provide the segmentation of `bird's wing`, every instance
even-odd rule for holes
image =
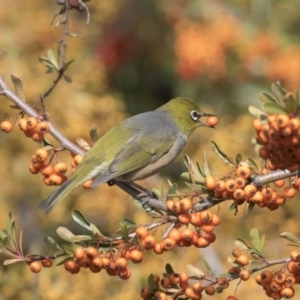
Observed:
[[[169,131],[167,136],[165,133],[164,129],[159,129],[149,135],[144,135],[142,136],[138,135],[127,143],[124,147],[116,156],[110,165],[108,171],[115,177],[123,175],[141,168],[153,163],[166,154],[172,147],[175,141],[178,134],[176,130]]]

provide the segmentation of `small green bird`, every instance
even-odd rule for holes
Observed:
[[[53,193],[45,200],[40,204],[38,208],[43,210],[47,214],[72,190],[88,180],[93,179],[92,188],[113,179],[120,181],[133,181],[151,176],[170,164],[180,153],[192,132],[199,126],[214,127],[200,121],[200,117],[213,115],[201,112],[198,106],[190,100],[185,98],[180,97],[172,100],[155,110],[139,114],[125,120],[111,129],[98,140],[94,145],[86,154],[83,160],[71,177],[65,182]]]

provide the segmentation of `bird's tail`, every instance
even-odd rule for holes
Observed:
[[[49,214],[58,203],[73,189],[77,186],[74,182],[73,178],[71,178],[66,181],[55,191],[46,199],[38,206],[38,210],[39,209],[43,210],[45,214]]]

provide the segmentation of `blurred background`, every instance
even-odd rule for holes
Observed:
[[[86,3],[91,13],[90,24],[86,24],[86,12],[69,11],[69,30],[81,37],[68,39],[67,60],[75,59],[67,73],[73,79],[71,84],[62,80],[44,102],[54,125],[72,141],[79,137],[89,140],[89,129],[96,124],[100,135],[129,116],[156,108],[173,97],[182,96],[188,97],[201,104],[203,111],[216,114],[220,121],[216,130],[204,129],[197,130],[176,162],[162,173],[139,183],[150,189],[167,183],[167,177],[185,189],[179,174],[186,171],[182,159],[186,153],[195,161],[203,164],[203,150],[207,153],[212,172],[218,177],[231,171],[230,167],[224,165],[211,151],[210,140],[214,140],[227,155],[234,158],[240,152],[244,158],[252,157],[260,164],[251,143],[253,118],[248,112],[248,105],[261,106],[258,95],[262,91],[270,91],[271,82],[280,81],[285,88],[293,92],[300,87],[300,2],[296,0],[284,1],[272,0],[143,0],[93,0]],[[129,264],[133,275],[128,282],[102,273],[93,274],[83,268],[78,275],[70,275],[61,267],[46,269],[36,275],[21,263],[6,267],[0,264],[0,300],[5,299],[139,299],[140,288],[145,285],[149,273],[162,274],[165,263],[170,262],[176,271],[183,271],[188,262],[204,269],[201,259],[208,259],[215,275],[226,272],[229,266],[227,259],[234,247],[234,239],[239,237],[249,241],[249,230],[256,226],[266,237],[266,254],[269,259],[288,257],[290,249],[277,235],[285,230],[299,235],[298,196],[276,211],[255,208],[249,215],[242,207],[236,216],[228,210],[230,200],[212,211],[220,213],[222,224],[216,229],[217,241],[204,251],[195,248],[177,249],[159,256],[147,252],[141,265]],[[111,235],[118,229],[120,219],[127,217],[139,224],[148,223],[152,220],[133,205],[126,194],[115,187],[102,186],[90,191],[78,188],[47,217],[35,207],[56,188],[44,186],[42,176],[29,174],[28,167],[32,156],[39,145],[26,138],[16,127],[10,135],[0,133],[0,177],[0,228],[6,228],[7,215],[11,210],[19,228],[24,231],[24,253],[50,255],[52,250],[42,241],[47,234],[58,240],[55,230],[60,226],[66,226],[78,234],[86,233],[73,222],[70,213],[73,208],[78,209],[105,234]],[[54,1],[0,1],[0,49],[6,49],[0,63],[0,75],[11,87],[10,74],[19,77],[23,82],[27,102],[39,106],[39,98],[51,85],[56,75],[45,74],[46,68],[38,61],[38,57],[46,55],[48,48],[56,52],[58,42],[62,36],[62,26],[54,26],[61,20],[59,15],[50,26],[51,18],[62,8]],[[237,296],[245,300],[258,296],[263,300],[264,292],[252,280],[238,286]],[[16,113],[8,99],[1,97],[0,121],[5,120]],[[228,290],[213,299],[224,299],[234,292],[237,282],[233,282]],[[59,154],[59,159],[70,164],[71,158],[68,153]],[[157,231],[156,235],[159,239],[164,231]]]

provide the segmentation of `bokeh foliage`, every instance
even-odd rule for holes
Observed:
[[[247,111],[247,105],[259,105],[258,92],[269,89],[271,82],[279,80],[288,89],[293,91],[300,86],[299,68],[300,58],[299,33],[300,3],[296,0],[285,1],[257,0],[206,1],[196,0],[137,1],[131,0],[101,0],[87,2],[91,15],[91,22],[87,26],[85,12],[70,11],[70,30],[84,38],[69,38],[67,52],[68,60],[76,58],[67,74],[72,77],[72,84],[61,81],[45,102],[52,122],[68,137],[73,140],[78,137],[87,138],[89,129],[96,123],[101,134],[131,114],[153,109],[175,96],[186,96],[202,103],[203,111],[215,113],[221,119],[217,130],[201,129],[194,134],[185,151],[196,161],[202,161],[203,151],[207,151],[213,173],[221,175],[229,170],[211,152],[208,141],[213,140],[230,156],[240,152],[246,157],[255,155],[251,142],[253,131],[251,127],[252,118]],[[227,211],[229,203],[222,204],[220,213],[223,224],[217,229],[217,242],[201,253],[195,249],[181,249],[161,255],[146,254],[144,262],[137,267],[131,265],[133,277],[127,282],[101,274],[94,275],[84,269],[76,277],[64,272],[61,267],[43,271],[37,275],[33,274],[23,265],[1,266],[0,292],[2,299],[88,299],[136,299],[142,281],[144,285],[148,272],[161,273],[165,262],[170,261],[176,271],[184,270],[186,262],[201,266],[199,257],[206,257],[217,274],[227,269],[226,258],[233,247],[233,238],[245,236],[254,225],[266,234],[272,258],[288,254],[282,241],[278,242],[277,235],[284,230],[298,234],[297,198],[283,208],[271,213],[258,208],[248,215],[241,210],[237,216]],[[39,146],[26,138],[16,128],[10,135],[0,134],[1,151],[1,180],[0,225],[4,228],[8,212],[12,211],[17,223],[24,231],[24,247],[30,253],[46,253],[51,250],[42,244],[44,235],[55,235],[55,228],[61,225],[74,226],[73,230],[80,230],[71,222],[70,212],[73,207],[79,209],[106,234],[113,233],[118,227],[118,221],[124,216],[134,219],[136,223],[149,223],[149,218],[135,208],[128,200],[128,196],[115,187],[102,186],[92,191],[77,190],[49,216],[45,216],[35,208],[53,189],[43,185],[41,176],[29,174],[28,167],[31,156]],[[1,47],[6,49],[1,61],[1,76],[9,83],[11,74],[21,78],[25,87],[26,98],[28,102],[39,105],[39,96],[48,89],[54,77],[45,73],[45,67],[38,62],[38,57],[45,55],[48,49],[56,49],[56,42],[61,36],[61,28],[48,25],[52,17],[59,9],[55,1],[21,1],[6,1],[1,4],[0,17]],[[181,155],[175,164],[167,169],[163,174],[179,183],[179,175],[184,169]],[[240,286],[238,294],[245,295],[241,299],[252,299],[259,289],[249,282]],[[7,99],[1,97],[0,119],[3,120],[15,113]],[[157,174],[141,183],[150,188],[167,181]],[[62,154],[59,159],[69,161],[71,156]],[[213,299],[224,299],[224,294]]]

